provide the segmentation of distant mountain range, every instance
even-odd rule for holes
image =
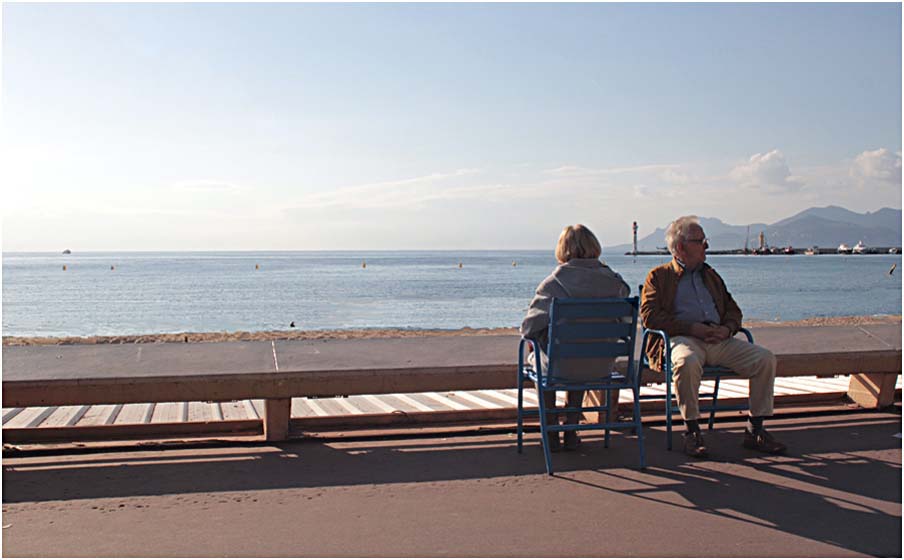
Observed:
[[[750,224],[748,246],[753,249],[759,246],[759,233],[763,231],[767,246],[804,248],[814,246],[833,249],[842,243],[852,246],[861,241],[867,246],[901,247],[902,241],[902,210],[886,207],[874,212],[861,214],[836,206],[810,208],[792,216],[771,224],[756,223]],[[716,218],[700,217],[700,222],[710,240],[710,248],[718,250],[744,249],[748,225],[729,225]],[[652,251],[665,246],[665,228],[658,228],[651,234],[638,240],[638,251]],[[630,243],[603,248],[605,253],[623,253],[633,249]]]

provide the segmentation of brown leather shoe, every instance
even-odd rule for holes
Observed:
[[[783,454],[787,449],[786,445],[779,442],[770,434],[764,429],[755,434],[746,429],[743,442],[743,447],[769,454]]]
[[[702,433],[691,431],[684,433],[684,451],[687,456],[694,458],[706,458],[708,454],[703,438]]]

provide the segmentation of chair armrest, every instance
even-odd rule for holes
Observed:
[[[524,337],[522,337],[519,343],[519,376],[523,372],[524,368],[525,349],[527,345],[526,343],[530,342],[534,349],[535,357],[540,346],[536,339]],[[542,360],[537,359],[534,365],[538,378],[542,378]]]
[[[663,363],[664,369],[671,370],[671,357],[670,338],[665,331],[653,329],[644,329],[640,350],[641,356],[640,362],[642,366],[648,367],[649,365],[648,359],[645,353],[648,337],[655,335],[661,337],[664,343],[664,355]]]
[[[752,333],[747,329],[743,327],[739,329],[739,332],[743,333],[746,337],[749,343],[753,344],[754,343],[754,339]]]

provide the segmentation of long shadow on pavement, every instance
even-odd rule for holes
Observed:
[[[712,459],[693,462],[678,452],[666,452],[663,430],[646,430],[649,469],[638,471],[636,438],[615,434],[611,449],[604,449],[600,439],[588,440],[581,453],[562,453],[553,457],[560,477],[595,492],[613,492],[633,497],[645,504],[659,504],[673,515],[675,507],[731,518],[836,545],[869,555],[901,556],[901,440],[892,436],[901,430],[901,416],[889,414],[862,414],[854,416],[780,422],[773,426],[774,433],[790,446],[787,457],[766,457],[740,448],[741,425],[721,427],[708,437]],[[4,457],[3,502],[8,503],[215,492],[233,492],[394,483],[415,483],[534,475],[537,484],[557,480],[546,478],[536,434],[528,438],[523,455],[515,453],[513,435],[492,436],[370,441],[299,441],[281,445],[229,446],[213,449],[182,449],[77,455]],[[641,519],[639,523],[655,525],[654,519]]]

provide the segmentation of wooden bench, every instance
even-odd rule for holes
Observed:
[[[43,346],[3,347],[3,407],[16,407],[264,399],[263,427],[266,440],[279,441],[288,437],[291,398],[325,396],[467,390],[506,389],[515,387],[517,336],[450,336],[414,338],[351,340]],[[853,374],[849,395],[862,406],[872,408],[889,405],[894,397],[895,377],[901,373],[901,325],[875,325],[867,327],[775,327],[754,330],[757,341],[777,353],[779,377],[816,375],[827,376]],[[657,382],[655,372],[644,372],[644,383]]]

